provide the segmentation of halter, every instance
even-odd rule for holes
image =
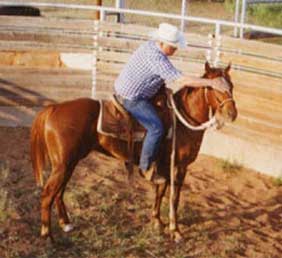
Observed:
[[[170,102],[173,110],[176,116],[180,121],[180,122],[188,128],[194,131],[198,131],[203,130],[210,128],[215,128],[217,125],[217,121],[214,114],[213,116],[211,110],[211,105],[209,104],[208,97],[208,88],[206,87],[204,88],[205,98],[206,102],[209,107],[209,120],[197,126],[191,125],[182,115],[177,108],[173,97],[173,94],[170,95]],[[234,102],[234,100],[230,97],[224,100],[219,104],[219,108],[222,108],[226,103],[231,101]]]
[[[227,102],[234,102],[234,99],[232,97],[228,97],[230,98],[225,99],[220,102],[219,106],[220,110]],[[211,107],[210,103],[209,105],[208,94],[208,88],[206,87],[204,88],[205,98],[206,102],[209,107],[210,109]],[[230,94],[229,94],[230,96],[232,95]]]

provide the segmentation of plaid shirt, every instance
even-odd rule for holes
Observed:
[[[114,85],[116,94],[117,94],[129,100],[146,99],[150,98],[155,95],[161,86],[165,81],[170,82],[177,79],[181,77],[181,72],[176,69],[169,60],[167,56],[162,53],[157,44],[153,41],[149,41],[139,47],[133,54],[126,65],[121,72],[119,76],[116,80]]]

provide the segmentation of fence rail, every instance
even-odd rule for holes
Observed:
[[[258,26],[250,24],[246,24],[241,22],[234,22],[222,20],[205,18],[203,17],[186,16],[180,15],[172,14],[157,12],[152,12],[140,10],[134,10],[123,8],[117,8],[101,6],[90,5],[74,4],[52,3],[25,2],[19,1],[0,1],[0,5],[16,6],[20,5],[23,6],[46,7],[60,8],[75,9],[85,10],[100,11],[101,13],[101,17],[103,20],[106,16],[106,13],[110,13],[131,14],[152,17],[157,17],[168,18],[180,21],[196,22],[206,24],[210,24],[215,26],[215,35],[219,35],[221,30],[221,26],[226,26],[234,28],[246,29],[250,29],[263,32],[276,34],[278,35],[282,35],[282,29],[276,29],[268,27]]]
[[[93,38],[98,33],[94,31],[93,21],[89,20],[80,20],[78,19],[74,22],[70,20],[64,19],[33,17],[17,17],[16,19],[12,16],[0,16],[0,49],[5,50],[30,50],[34,49],[39,50],[54,50],[64,52],[79,52],[77,53],[86,52],[90,53],[94,50],[93,42]]]

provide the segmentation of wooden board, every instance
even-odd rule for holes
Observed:
[[[267,146],[271,146],[274,148],[282,149],[282,142],[281,138],[278,138],[265,132],[259,132],[256,130],[249,129],[247,128],[243,128],[242,126],[238,126],[236,123],[232,123],[225,126],[221,131],[223,133],[234,137],[234,136],[244,141],[251,142]]]
[[[89,47],[81,45],[82,44],[65,44],[61,43],[57,44],[52,43],[25,41],[1,41],[0,39],[0,50],[3,51],[55,51],[67,53],[92,53],[94,49],[94,47],[90,46]]]
[[[74,44],[89,45],[93,46],[93,36],[91,35],[87,36],[87,35],[74,34],[64,35],[65,34],[59,32],[57,33],[47,33],[49,32],[36,33],[28,31],[29,32],[23,31],[19,32],[11,31],[0,31],[0,35],[1,41],[22,41],[41,42],[57,44],[61,43],[70,44]]]
[[[247,117],[251,119],[255,119],[261,123],[264,124],[271,125],[276,128],[281,128],[281,133],[282,131],[282,117],[280,112],[274,111],[270,113],[271,112],[265,112],[261,110],[257,110],[244,108],[242,106],[238,107],[238,113],[242,115],[243,117]]]
[[[282,60],[282,46],[274,44],[260,42],[258,41],[242,39],[233,38],[225,36],[222,36],[221,44],[221,48],[231,50],[235,53],[239,53],[244,54],[246,53],[251,54],[255,56],[261,56],[274,59],[278,59]]]
[[[55,50],[65,52],[90,52],[93,48],[93,37],[98,34],[95,28],[98,24],[90,20],[83,20],[77,19],[73,20],[69,19],[65,19],[36,17],[25,17],[17,16],[16,18],[12,16],[0,16],[0,50]]]
[[[126,63],[116,63],[108,62],[100,60],[100,61],[97,62],[97,74],[103,73],[115,75],[117,76],[121,71],[123,68],[125,64]]]
[[[90,72],[81,71],[77,70],[64,68],[50,69],[42,69],[26,68],[22,67],[18,68],[14,67],[0,67],[0,105],[5,106],[12,106],[23,105],[28,106],[49,104],[55,101],[55,102],[82,97],[91,96],[92,80],[92,76]]]
[[[128,35],[128,37],[133,39],[134,38],[146,40],[150,39],[150,35],[149,37],[150,32],[155,31],[157,28],[154,27],[142,26],[134,24],[123,24],[104,22],[100,22],[99,25],[99,30],[105,32],[105,35]],[[208,35],[204,36],[196,34],[189,33],[185,33],[185,37],[187,41],[188,44],[202,46],[209,47],[209,43],[208,42],[209,40]]]
[[[250,56],[228,52],[221,52],[220,55],[220,60],[225,63],[232,62],[233,65],[236,65],[242,67],[242,69],[251,69],[257,72],[266,73],[271,73],[279,75],[282,77],[282,61],[265,59],[258,57]]]
[[[240,86],[255,88],[269,90],[276,94],[280,94],[282,93],[282,89],[281,85],[282,81],[282,78],[278,78],[271,76],[264,75],[250,72],[239,70],[231,69],[231,76],[233,83],[234,81],[235,89],[237,84],[242,85]]]
[[[71,32],[78,32],[82,34],[88,33],[92,33],[98,25],[95,21],[91,20],[81,19],[69,19],[49,17],[38,17],[16,16],[4,16],[0,15],[0,29],[6,29],[25,30],[23,31],[32,30],[40,30],[56,31],[64,33]]]
[[[260,98],[255,98],[251,96],[237,92],[234,93],[234,98],[238,107],[238,109],[242,109],[241,108],[246,110],[251,111],[254,113],[263,114],[268,114],[274,117],[281,117],[282,108],[280,103],[274,103],[264,99]]]

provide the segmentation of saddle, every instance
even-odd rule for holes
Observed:
[[[133,142],[141,141],[145,138],[146,131],[125,109],[120,103],[115,95],[113,95],[111,100],[100,100],[100,112],[97,126],[97,130],[100,134],[116,138],[127,141],[130,137]],[[152,101],[160,117],[165,125],[169,121],[164,121],[163,117],[169,118],[164,114],[168,112],[167,102],[167,98],[165,94],[161,93],[155,97]]]
[[[127,140],[131,136],[133,141],[142,141],[145,135],[145,129],[140,125],[136,121],[120,103],[114,94],[110,100],[100,100],[100,112],[98,120],[97,129],[99,133],[104,135],[109,136],[123,140]]]

